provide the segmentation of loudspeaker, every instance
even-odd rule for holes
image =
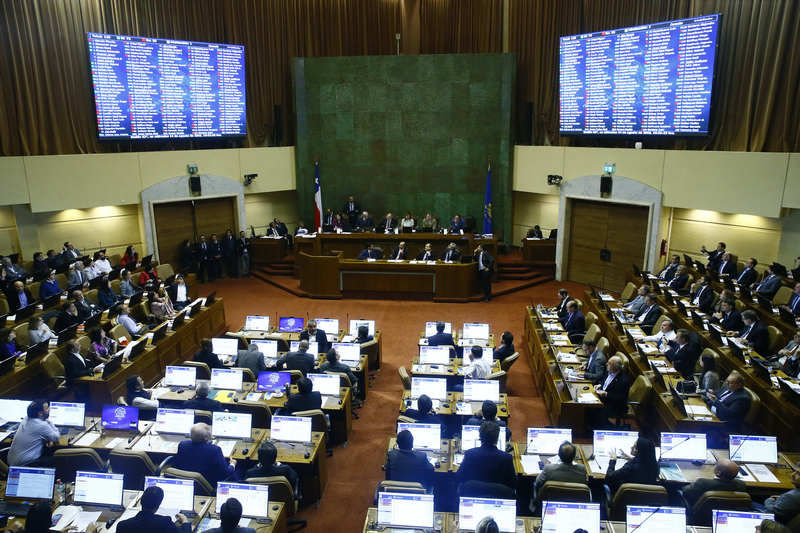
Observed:
[[[602,197],[607,197],[611,195],[612,191],[612,176],[601,176],[600,189],[600,193]]]
[[[197,193],[197,194],[201,193],[201,184],[200,177],[198,176],[190,176],[189,185],[190,185],[190,189],[192,193]]]
[[[282,108],[280,104],[276,104],[275,103],[273,113],[272,146],[280,146],[282,142],[283,133],[282,112]]]

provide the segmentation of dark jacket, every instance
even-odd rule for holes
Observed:
[[[457,249],[452,250],[446,249],[442,254],[441,260],[446,261],[459,262],[461,258],[461,252]]]
[[[446,333],[436,333],[428,338],[428,345],[430,346],[451,345],[455,346],[455,342],[453,338],[452,334]]]
[[[184,402],[183,408],[186,409],[203,410],[213,412],[219,412],[225,410],[219,401],[207,398],[200,398],[196,397],[192,399]]]
[[[746,267],[739,275],[737,279],[739,284],[745,286],[750,286],[756,281],[758,273],[754,268],[748,268]]]
[[[628,395],[631,385],[630,376],[624,371],[620,371],[604,390],[607,393],[603,401],[606,413],[610,416],[615,416],[627,412]],[[606,378],[604,377],[600,382],[601,388],[604,383]]]
[[[617,470],[615,460],[610,461],[608,469],[605,476],[605,483],[615,491],[623,483],[656,484],[659,474],[659,469],[657,463],[654,465],[646,465],[639,461],[637,456]]]
[[[694,505],[706,491],[731,491],[746,492],[746,485],[741,479],[725,480],[716,477],[711,479],[705,478],[701,478],[683,488],[684,497],[690,505]]]
[[[312,391],[307,394],[293,394],[289,397],[284,406],[284,409],[290,413],[294,413],[300,411],[305,411],[317,409],[321,409],[322,403],[321,393],[317,391]]]
[[[720,274],[726,274],[732,278],[736,277],[737,270],[737,266],[734,261],[730,261],[724,262],[720,259],[717,268],[713,269]]]
[[[725,331],[740,331],[744,326],[739,310],[733,309],[727,313],[722,313],[724,317],[720,320],[714,317],[710,318],[710,322],[719,324]]]
[[[673,290],[680,292],[686,284],[688,280],[688,274],[675,275],[672,280],[668,283],[668,287]]]
[[[282,476],[286,478],[296,493],[299,486],[299,476],[290,465],[285,464],[277,465],[273,464],[268,466],[257,464],[257,465],[246,470],[244,477],[245,480],[252,478],[263,477]]]
[[[509,345],[503,344],[494,351],[493,356],[494,360],[502,360],[514,354],[515,350],[513,343]]]
[[[690,379],[694,372],[697,361],[702,351],[701,346],[692,342],[688,342],[682,346],[673,341],[670,349],[664,354],[672,363],[676,370],[686,379]]]
[[[307,352],[289,352],[276,361],[276,368],[281,369],[285,368],[288,370],[300,370],[303,374],[305,376],[315,368],[315,361],[314,356]]]
[[[22,307],[20,303],[19,295],[17,291],[12,288],[12,291],[8,295],[8,303],[11,313],[14,313]],[[35,301],[30,291],[26,288],[24,288],[24,292],[27,299],[27,306],[31,305]]]
[[[328,341],[327,334],[321,329],[317,328],[314,335],[309,334],[309,339],[311,342],[316,341],[318,344],[318,348],[320,353],[325,353],[331,348],[331,344]],[[308,332],[308,330],[305,331]]]
[[[723,400],[723,396],[727,393],[728,389],[724,386],[717,396],[717,400],[711,403],[711,407],[716,408],[716,415],[720,420],[724,421],[729,432],[735,432],[740,430],[744,421],[746,415],[751,405],[752,400],[749,393],[742,388],[729,394]]]
[[[184,440],[179,444],[177,453],[172,462],[172,466],[179,469],[198,472],[203,475],[212,486],[216,486],[218,481],[224,480],[233,474],[235,468],[230,465],[223,455],[220,447],[208,442],[195,443],[190,440]]]
[[[690,299],[693,303],[699,294],[698,307],[703,313],[710,313],[714,300],[714,289],[709,285],[702,285],[697,288],[696,292],[690,295]]]
[[[516,485],[516,473],[514,467],[513,457],[509,454],[499,450],[493,445],[481,445],[465,452],[462,462],[456,475],[458,485],[470,480],[502,484],[514,489]]]
[[[391,255],[387,259],[398,260],[396,259],[404,260],[408,259],[408,251],[406,247],[401,250],[398,248],[392,250]],[[399,258],[398,256],[399,253]]]
[[[320,365],[319,370],[321,372],[331,371],[332,372],[343,373],[347,375],[353,387],[358,386],[358,381],[356,377],[349,366],[345,364],[338,361],[334,364],[326,361],[326,362]]]
[[[563,299],[561,300],[556,309],[559,317],[564,317],[568,314],[567,307],[568,303],[574,299],[568,295]]]
[[[435,252],[431,251],[427,252],[423,249],[416,257],[417,260],[436,260],[437,258]],[[426,253],[428,254],[427,259],[426,257]]]
[[[211,369],[217,368],[220,369],[225,368],[217,355],[212,352],[207,352],[202,350],[195,353],[193,360],[197,362],[205,363]]]
[[[668,282],[672,280],[679,265],[674,263],[670,263],[665,266],[659,274],[659,278],[660,278]]]
[[[191,530],[191,522],[186,522],[179,527],[175,525],[171,518],[144,511],[141,511],[133,517],[129,519],[121,521],[117,526],[118,533],[140,533],[144,532],[151,533],[189,533]]]
[[[388,451],[385,468],[387,480],[409,482],[418,482],[428,488],[432,483],[434,471],[433,465],[429,462],[425,453],[420,451],[408,450],[404,450],[398,448]]]
[[[746,324],[740,332],[740,336],[746,339],[757,353],[763,356],[768,356],[769,336],[767,328],[759,321],[755,321],[749,328]]]
[[[77,316],[71,314],[64,311],[60,311],[55,322],[53,331],[56,333],[60,332],[66,329],[77,325],[81,323],[81,319]]]
[[[653,327],[660,316],[662,312],[660,307],[657,305],[652,305],[649,309],[645,307],[642,311],[643,314],[647,310],[645,314],[640,323],[640,328],[648,335],[652,334]]]
[[[71,382],[80,377],[93,375],[93,367],[85,357],[83,363],[73,354],[67,354],[65,357],[63,362],[65,370],[65,376],[68,382]]]
[[[569,313],[560,319],[561,324],[565,328],[567,335],[578,334],[585,333],[586,330],[585,325],[585,318],[579,309],[571,315]]]
[[[432,412],[429,412],[423,415],[416,409],[409,408],[405,410],[402,414],[407,417],[414,419],[417,423],[432,424],[439,424],[441,427],[443,435],[445,430],[445,425],[440,417]]]

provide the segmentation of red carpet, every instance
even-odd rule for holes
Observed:
[[[383,366],[368,394],[367,402],[358,412],[361,419],[353,421],[353,430],[347,447],[338,446],[329,461],[329,481],[319,508],[310,507],[301,511],[299,517],[309,520],[308,531],[360,531],[377,483],[384,478],[381,466],[384,462],[387,439],[393,433],[402,386],[396,369],[400,366],[410,367],[410,362],[417,349],[416,340],[426,321],[443,320],[452,322],[455,327],[466,321],[490,323],[492,331],[498,338],[505,329],[513,333],[517,349],[522,352],[524,306],[533,302],[551,305],[557,301],[557,288],[564,286],[574,295],[582,294],[585,287],[574,283],[551,282],[519,292],[501,296],[487,303],[451,304],[370,300],[318,300],[296,297],[263,282],[252,279],[225,279],[203,286],[199,293],[206,294],[214,288],[224,300],[229,330],[239,330],[247,314],[275,315],[311,316],[338,318],[343,325],[346,317],[373,319],[382,333]],[[512,368],[508,380],[510,391],[510,426],[515,436],[524,435],[527,427],[549,423],[539,392],[535,389],[525,352]]]

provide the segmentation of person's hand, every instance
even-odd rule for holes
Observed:
[[[607,392],[602,390],[597,390],[596,392],[597,396],[601,398],[601,399],[607,396]]]
[[[716,395],[715,394],[711,392],[707,392],[707,395],[712,402],[716,401],[717,399]]]
[[[630,460],[631,458],[631,456],[623,450],[620,449],[618,452],[620,457],[626,460]]]
[[[97,526],[95,522],[91,522],[87,525],[85,533],[96,533],[98,529]]]
[[[71,524],[57,531],[61,531],[63,533],[64,533],[77,530],[77,526],[73,524]],[[88,528],[87,526],[87,530],[88,532]]]
[[[9,531],[15,532],[19,532],[24,530],[24,527],[20,522],[16,521],[9,527]]]
[[[188,522],[188,520],[186,516],[181,513],[177,513],[175,516],[175,522],[177,525],[181,525],[184,523]]]

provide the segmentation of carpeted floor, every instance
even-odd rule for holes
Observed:
[[[384,461],[387,438],[394,433],[398,402],[402,388],[397,370],[399,366],[410,367],[410,362],[417,349],[416,340],[426,321],[443,320],[452,322],[455,327],[466,321],[490,323],[492,332],[498,337],[505,329],[513,333],[517,349],[522,351],[524,306],[532,302],[553,305],[557,300],[557,289],[563,285],[574,295],[582,293],[584,286],[572,283],[551,282],[497,298],[488,303],[452,304],[373,300],[318,300],[296,297],[266,283],[253,279],[224,279],[201,286],[200,295],[206,294],[214,288],[224,300],[229,330],[237,330],[243,325],[246,314],[282,315],[338,318],[342,324],[347,317],[373,319],[382,333],[383,366],[368,394],[367,403],[358,411],[360,419],[354,420],[352,433],[347,447],[338,446],[329,461],[329,481],[320,505],[302,510],[299,517],[309,520],[308,532],[332,531],[351,532],[360,531],[376,485],[384,477],[381,467]],[[534,386],[525,352],[511,370],[508,380],[511,418],[510,425],[514,435],[524,435],[527,427],[549,423],[541,397]]]

